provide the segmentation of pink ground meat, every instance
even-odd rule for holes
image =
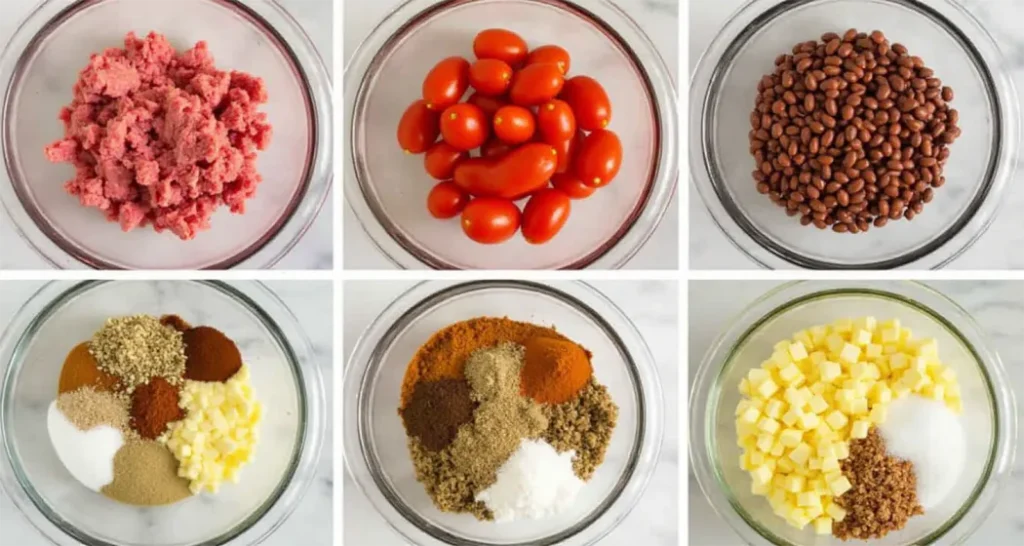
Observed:
[[[158,233],[167,229],[185,241],[194,238],[198,232],[209,228],[209,218],[222,203],[240,215],[262,179],[255,167],[257,151],[268,147],[272,131],[265,114],[256,109],[268,99],[263,80],[244,73],[218,71],[204,41],[179,55],[164,36],[151,32],[144,40],[129,32],[122,49],[112,48],[93,56],[74,86],[73,102],[59,113],[65,128],[65,137],[45,148],[49,161],[73,163],[77,175],[64,186],[83,206],[99,208],[109,221],[118,222],[124,231],[151,225]]]

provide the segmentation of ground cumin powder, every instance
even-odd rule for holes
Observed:
[[[79,390],[84,387],[92,388],[98,391],[114,391],[119,383],[117,377],[100,370],[95,359],[90,352],[88,342],[83,342],[74,347],[67,356],[60,373],[58,384],[58,393],[67,393]]]
[[[544,337],[572,341],[551,328],[512,320],[507,318],[479,317],[450,325],[437,332],[419,348],[407,367],[401,390],[401,407],[405,407],[409,400],[417,382],[442,379],[464,379],[464,366],[466,360],[474,350],[495,346],[503,342],[511,342],[522,346],[533,337]]]

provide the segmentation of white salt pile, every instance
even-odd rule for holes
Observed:
[[[483,502],[492,512],[496,522],[505,522],[523,519],[540,519],[561,513],[571,508],[584,483],[574,473],[571,462],[576,452],[570,451],[559,454],[547,441],[524,439],[517,450],[497,471],[497,482],[476,495],[476,500]]]

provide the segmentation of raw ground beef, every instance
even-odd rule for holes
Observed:
[[[109,220],[118,222],[124,231],[150,224],[158,233],[168,229],[184,241],[194,238],[198,231],[209,228],[209,218],[222,203],[235,213],[245,213],[245,201],[253,195],[262,179],[255,168],[256,152],[267,147],[272,133],[265,114],[257,111],[257,105],[266,103],[267,95],[263,80],[245,73],[218,71],[204,41],[179,55],[163,35],[151,32],[144,40],[129,32],[122,49],[114,48],[93,55],[74,86],[72,103],[61,110],[66,136],[45,148],[49,161],[73,163],[77,174],[64,187],[85,206],[99,208]]]

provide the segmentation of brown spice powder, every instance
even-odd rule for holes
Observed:
[[[100,491],[105,495],[120,502],[138,505],[159,505],[170,504],[191,496],[188,480],[177,475],[179,463],[167,448],[153,440],[130,439],[119,449],[114,458],[114,480]]]
[[[104,391],[98,391],[90,387],[84,387],[72,392],[60,394],[57,399],[57,407],[77,429],[85,431],[101,425],[107,425],[117,429],[127,435],[135,435],[130,426],[128,402],[126,398],[116,396],[112,393]]]
[[[918,502],[916,494],[916,478],[912,463],[887,454],[884,440],[876,428],[872,427],[867,438],[854,440],[850,444],[850,456],[841,462],[842,471],[853,487],[834,501],[848,512],[844,520],[833,524],[833,535],[843,540],[854,539],[864,540],[881,538],[890,532],[902,529],[911,516],[923,514],[923,509]]]

